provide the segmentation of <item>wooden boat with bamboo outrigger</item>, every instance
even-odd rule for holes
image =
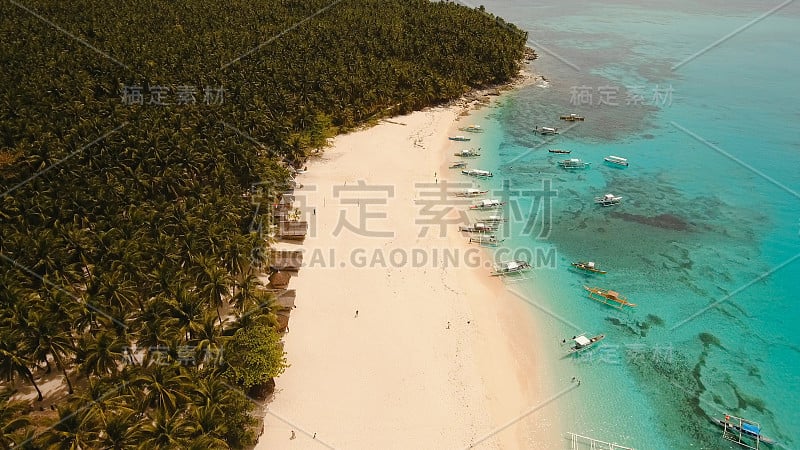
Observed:
[[[534,132],[539,134],[542,135],[554,135],[558,134],[558,128],[556,127],[542,127],[536,126],[534,130]]]
[[[565,169],[585,169],[589,167],[591,163],[582,161],[581,159],[573,158],[568,159],[557,162],[559,166]]]
[[[460,127],[459,130],[462,131],[470,132],[475,133],[483,133],[483,129],[480,125],[476,125],[472,124],[474,125],[469,125],[465,127]]]
[[[477,203],[470,206],[469,209],[472,210],[496,210],[502,208],[506,203],[496,199],[484,199]]]
[[[628,302],[627,298],[615,291],[594,287],[583,286],[589,293],[588,297],[591,299],[615,308],[622,309],[624,306],[633,307],[637,305],[629,302]]]
[[[521,260],[510,261],[502,262],[496,265],[490,276],[501,276],[515,274],[524,272],[529,270],[533,267],[527,261]]]
[[[495,235],[485,234],[481,234],[477,236],[469,238],[469,243],[473,243],[478,244],[484,246],[489,246],[494,247],[500,244],[504,240],[498,239]]]
[[[498,230],[498,227],[492,224],[488,224],[483,222],[477,222],[473,224],[465,226],[459,226],[459,231],[461,232],[476,233],[480,233],[493,232]]]
[[[489,190],[484,190],[473,188],[469,188],[456,192],[453,194],[457,197],[469,198],[478,197],[487,194]]]
[[[777,441],[761,434],[761,426],[756,422],[726,414],[724,419],[711,418],[712,422],[723,428],[723,438],[747,448],[751,449],[758,450],[760,443],[771,445],[775,445]]]
[[[576,114],[571,114],[567,115],[564,115],[560,116],[560,120],[564,120],[570,122],[579,121],[583,121],[586,119],[582,116],[580,116]]]
[[[493,177],[493,173],[489,171],[480,169],[464,169],[463,171],[462,169],[462,174],[478,178],[486,178]]]
[[[570,154],[571,152],[571,150],[558,149],[549,149],[548,151],[549,153],[562,154]]]
[[[571,341],[575,343],[569,348],[568,353],[573,353],[582,351],[594,345],[605,338],[605,335],[598,335],[591,338],[587,338],[584,333],[571,338]],[[563,339],[561,343],[567,343],[567,339]]]
[[[472,139],[462,135],[459,135],[455,136],[450,136],[449,139],[453,141],[466,142],[471,140]]]
[[[570,265],[578,269],[590,272],[601,274],[606,274],[607,272],[596,267],[596,263],[590,261],[588,262],[574,262]]]
[[[465,162],[454,162],[448,167],[451,169],[464,169],[467,167],[467,163]]]
[[[454,153],[454,156],[468,158],[481,156],[480,152],[480,148],[476,149],[478,150],[472,149],[466,149],[462,150],[459,152]]]
[[[612,206],[615,205],[620,204],[623,197],[619,196],[609,193],[608,193],[601,197],[595,197],[594,203],[598,204],[604,207]]]

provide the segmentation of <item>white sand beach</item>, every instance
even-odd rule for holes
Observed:
[[[446,169],[458,147],[446,137],[470,119],[458,117],[463,108],[454,106],[423,111],[385,121],[371,128],[337,137],[333,146],[309,161],[308,172],[298,176],[297,204],[310,224],[309,236],[302,245],[278,244],[305,250],[304,266],[288,286],[297,291],[296,309],[292,313],[285,348],[290,366],[278,380],[274,399],[268,404],[264,430],[256,449],[331,448],[346,449],[389,448],[559,448],[565,446],[554,407],[529,413],[537,405],[565,387],[550,386],[551,373],[537,358],[538,337],[530,306],[506,290],[501,279],[489,276],[489,267],[473,263],[484,256],[452,223],[442,235],[438,225],[428,225],[427,236],[420,236],[423,205],[415,201],[436,199],[425,196],[446,181],[465,182],[459,170]],[[448,248],[459,262],[445,268],[443,253]],[[457,218],[455,210],[446,217]]]

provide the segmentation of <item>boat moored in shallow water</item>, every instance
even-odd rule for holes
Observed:
[[[558,128],[554,127],[539,127],[537,126],[534,130],[534,132],[539,134],[542,135],[554,135],[558,134]]]
[[[632,307],[637,305],[627,301],[627,298],[615,291],[594,287],[583,286],[589,293],[589,298],[604,304],[621,309],[625,306]]]
[[[471,140],[472,139],[462,135],[456,135],[458,136],[453,136],[449,137],[450,140],[457,141],[466,142]]]
[[[466,149],[459,152],[454,153],[454,156],[465,157],[476,157],[481,156],[480,151],[480,149],[475,150],[473,149]]]
[[[559,166],[565,169],[584,169],[589,167],[591,163],[585,162],[580,159],[574,158],[570,158],[572,159],[568,159],[557,162]]]
[[[605,338],[605,335],[598,335],[591,338],[587,338],[584,333],[580,335],[574,336],[570,339],[574,344],[569,348],[568,353],[580,352],[594,345],[600,341]],[[562,342],[566,343],[566,339]]]
[[[492,172],[486,170],[476,169],[470,169],[468,170],[462,170],[462,174],[463,174],[475,177],[482,178],[493,177],[493,176]]]
[[[723,428],[723,438],[747,448],[758,450],[760,443],[771,445],[775,445],[776,441],[761,434],[761,426],[756,422],[726,414],[724,419],[712,418],[712,422]]]
[[[476,197],[486,194],[489,190],[482,190],[473,188],[469,188],[462,191],[455,192],[455,197],[463,197],[467,198]]]
[[[499,240],[495,235],[487,235],[481,234],[476,237],[472,237],[469,239],[469,243],[474,243],[485,246],[497,246],[503,240]]]
[[[606,157],[603,160],[611,164],[619,166],[627,167],[629,164],[627,159],[625,158],[620,157],[618,156],[610,155]]]
[[[596,197],[594,200],[595,203],[605,207],[620,204],[622,197],[613,195],[613,194],[608,193],[601,197]]]
[[[474,125],[467,125],[469,126],[459,128],[460,131],[463,131],[475,133],[482,133],[484,130],[480,127],[482,126],[472,124]]]
[[[502,262],[495,265],[494,271],[490,274],[493,276],[500,276],[513,274],[525,272],[533,267],[527,261],[521,260],[515,260],[513,261]]]
[[[466,226],[460,226],[458,231],[473,233],[481,233],[492,232],[497,231],[498,227],[494,225],[486,223],[480,222],[476,222],[475,224]]]
[[[607,272],[596,267],[595,262],[575,262],[571,263],[572,266],[578,269],[590,272],[601,274],[606,274]]]
[[[474,210],[489,210],[498,209],[502,207],[506,203],[499,200],[493,199],[485,199],[475,204],[470,206],[469,209]]]

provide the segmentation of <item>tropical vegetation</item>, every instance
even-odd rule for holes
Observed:
[[[0,308],[0,448],[244,448],[257,439],[254,394],[287,366],[276,324],[274,299],[257,278],[268,269],[265,205],[290,186],[290,171],[334,134],[385,116],[399,114],[453,99],[473,88],[508,81],[517,74],[527,36],[500,18],[455,3],[414,0],[287,1],[153,0],[113,3],[67,0],[0,2]],[[44,380],[60,387],[42,390]]]

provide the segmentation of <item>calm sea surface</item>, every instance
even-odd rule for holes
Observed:
[[[800,448],[800,188],[800,6],[792,2],[772,12],[781,3],[665,1],[651,4],[574,1],[541,4],[504,0],[485,5],[488,10],[529,30],[530,44],[541,56],[531,67],[549,81],[505,95],[499,107],[480,111],[471,119],[489,130],[479,138],[484,152],[480,165],[496,173],[489,185],[510,199],[506,246],[540,265],[530,276],[508,281],[510,287],[528,301],[542,324],[541,335],[551,344],[542,350],[565,389],[575,376],[582,381],[580,387],[562,396],[540,414],[562,413],[566,430],[642,449],[735,448],[708,419],[728,413],[760,422],[764,434],[777,440],[785,448]],[[638,306],[622,311],[588,300],[583,285],[615,289]],[[599,345],[578,357],[565,358],[559,342],[580,332],[607,335]],[[589,275],[570,270],[570,261],[594,260],[609,274]],[[592,163],[587,170],[565,171],[556,164],[567,156]],[[623,196],[622,205],[602,209],[592,199],[607,193]],[[602,162],[607,154],[627,157],[631,166],[621,169]],[[560,135],[546,138],[532,133],[534,126],[559,126]],[[586,122],[564,123],[558,116],[572,112],[586,116]],[[549,148],[571,149],[570,156],[548,153]]]

